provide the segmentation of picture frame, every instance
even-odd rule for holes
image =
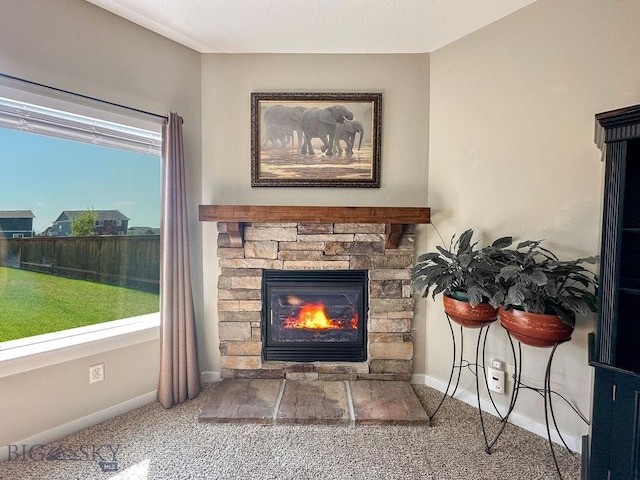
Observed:
[[[251,98],[251,187],[356,187],[380,188],[382,93],[269,93],[253,92]]]

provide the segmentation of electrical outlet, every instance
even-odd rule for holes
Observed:
[[[505,392],[505,373],[503,370],[499,370],[492,367],[490,367],[487,372],[487,381],[489,390],[497,393],[504,394]]]
[[[89,367],[89,382],[90,384],[102,381],[104,380],[105,370],[104,363],[100,363]]]

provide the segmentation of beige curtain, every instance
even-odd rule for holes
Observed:
[[[182,118],[174,113],[170,113],[167,123],[163,127],[162,199],[160,295],[161,299],[160,356],[160,373],[158,391],[158,399],[166,409],[197,396],[201,388],[197,357],[195,319],[190,278],[186,191],[183,138],[182,131]]]

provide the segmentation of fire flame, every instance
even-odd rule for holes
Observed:
[[[289,316],[284,322],[284,328],[291,329],[295,328],[300,329],[322,330],[337,329],[358,329],[358,315],[354,312],[352,318],[345,320],[338,320],[330,319],[327,315],[324,303],[307,303],[301,307],[299,311]]]

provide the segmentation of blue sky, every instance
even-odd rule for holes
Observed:
[[[98,210],[118,210],[130,218],[129,226],[160,227],[160,207],[161,167],[160,158],[116,149],[2,128],[0,129],[0,210],[31,210],[34,214],[34,232],[39,233],[50,225],[63,210],[80,210],[91,208]]]

